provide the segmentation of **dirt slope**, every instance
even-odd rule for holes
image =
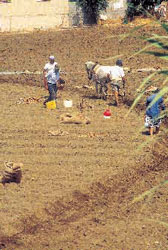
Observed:
[[[153,195],[137,203],[132,203],[133,198],[163,181],[167,175],[167,149],[163,143],[164,127],[158,138],[158,144],[155,148],[155,138],[149,143],[149,138],[143,128],[143,112],[132,111],[129,116],[125,117],[132,99],[135,95],[135,89],[146,74],[128,74],[127,101],[118,108],[113,105],[114,100],[109,100],[112,116],[109,120],[103,119],[103,113],[107,106],[106,102],[94,98],[94,90],[77,89],[76,86],[81,86],[88,83],[83,63],[87,60],[101,60],[119,53],[123,54],[125,65],[135,68],[148,66],[149,62],[147,57],[140,57],[129,60],[128,57],[139,48],[143,46],[142,41],[137,40],[136,36],[126,40],[122,43],[118,53],[118,40],[114,39],[110,42],[106,35],[121,34],[129,30],[125,26],[118,28],[94,28],[57,32],[44,32],[16,35],[18,36],[1,34],[1,70],[41,70],[49,54],[55,54],[62,68],[65,72],[66,86],[63,91],[58,93],[57,110],[47,110],[43,107],[42,102],[31,104],[16,104],[22,97],[43,97],[47,94],[45,90],[39,87],[42,81],[42,76],[29,75],[1,77],[0,82],[1,97],[0,102],[1,109],[0,156],[0,171],[2,171],[4,161],[8,160],[24,162],[22,184],[8,184],[0,189],[1,204],[0,215],[1,226],[0,233],[0,248],[5,249],[122,249],[166,249],[168,245],[167,216],[167,188],[166,184],[155,191]],[[79,112],[79,105],[82,99],[86,99],[83,113],[90,118],[92,124],[84,125],[64,124],[60,123],[60,115],[67,112],[62,101],[67,98],[73,99],[73,112]],[[51,136],[48,130],[60,130],[67,132],[65,136]],[[163,66],[163,62],[158,59],[152,62],[152,66],[159,67]],[[145,28],[142,32],[146,32]]]

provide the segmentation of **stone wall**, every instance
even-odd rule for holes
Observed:
[[[30,31],[36,29],[47,29],[57,27],[63,28],[68,27],[81,25],[83,22],[83,16],[80,9],[76,5],[75,0],[52,0],[48,1],[40,0],[11,0],[11,3],[5,3],[0,1],[0,31]],[[115,19],[119,17],[124,17],[126,6],[126,0],[109,0],[109,6],[105,14],[107,17],[107,19]]]
[[[77,6],[75,2],[76,1],[72,1],[70,2],[69,3],[69,20],[70,26],[78,26],[83,22],[82,19],[82,13],[80,8],[78,7]]]
[[[128,1],[124,0],[110,0],[109,2],[109,6],[106,12],[107,18],[110,19],[115,19],[120,17],[123,18],[125,14],[126,6],[127,8],[126,2]]]
[[[30,0],[11,0],[11,3],[7,3],[1,2],[0,5],[0,31],[18,31],[38,29],[45,29],[57,27],[69,27],[69,4],[68,0],[52,0],[48,1]]]

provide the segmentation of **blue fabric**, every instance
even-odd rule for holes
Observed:
[[[163,98],[162,97],[157,100],[150,108],[148,108],[149,104],[153,101],[157,94],[154,94],[152,95],[147,98],[146,105],[147,106],[146,115],[147,115],[153,119],[155,119],[160,115],[160,111],[161,109],[164,110],[165,108],[165,106],[163,102]]]
[[[47,101],[55,100],[56,98],[57,89],[57,85],[56,84],[52,84],[48,83],[48,85],[49,97]]]

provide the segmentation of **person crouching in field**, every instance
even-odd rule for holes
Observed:
[[[125,78],[125,74],[123,68],[123,64],[122,60],[118,59],[116,62],[116,65],[111,67],[110,77],[109,75],[111,82],[112,90],[114,93],[116,106],[120,105],[119,104],[119,91],[121,87],[121,81],[123,84],[123,88],[125,88],[125,82],[126,82]]]
[[[148,96],[146,100],[146,108],[147,106],[145,117],[145,127],[149,128],[149,133],[151,136],[155,133],[158,134],[160,129],[161,119],[159,118],[161,110],[165,110],[165,107],[164,102],[162,97],[161,97],[158,99],[151,105],[152,102],[155,98],[159,92],[159,90],[157,87],[153,87],[153,86],[149,88],[148,88],[146,92],[147,93],[151,93],[152,91],[152,95]]]
[[[57,63],[55,60],[54,56],[50,56],[49,58],[49,62],[45,65],[43,72],[44,80],[44,86],[49,92],[49,97],[48,99],[44,104],[49,101],[54,100],[56,99],[57,89],[57,84],[58,82],[60,77],[59,72],[59,67]]]

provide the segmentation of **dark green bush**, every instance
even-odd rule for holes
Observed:
[[[152,15],[154,12],[154,7],[155,5],[159,5],[162,1],[163,0],[127,0],[127,8],[124,22],[132,21],[134,17],[134,16],[138,16],[141,15],[146,16],[149,11]]]
[[[77,5],[81,7],[84,14],[84,23],[89,24],[96,24],[97,22],[101,11],[106,10],[106,9],[108,6],[108,0],[77,0]]]

